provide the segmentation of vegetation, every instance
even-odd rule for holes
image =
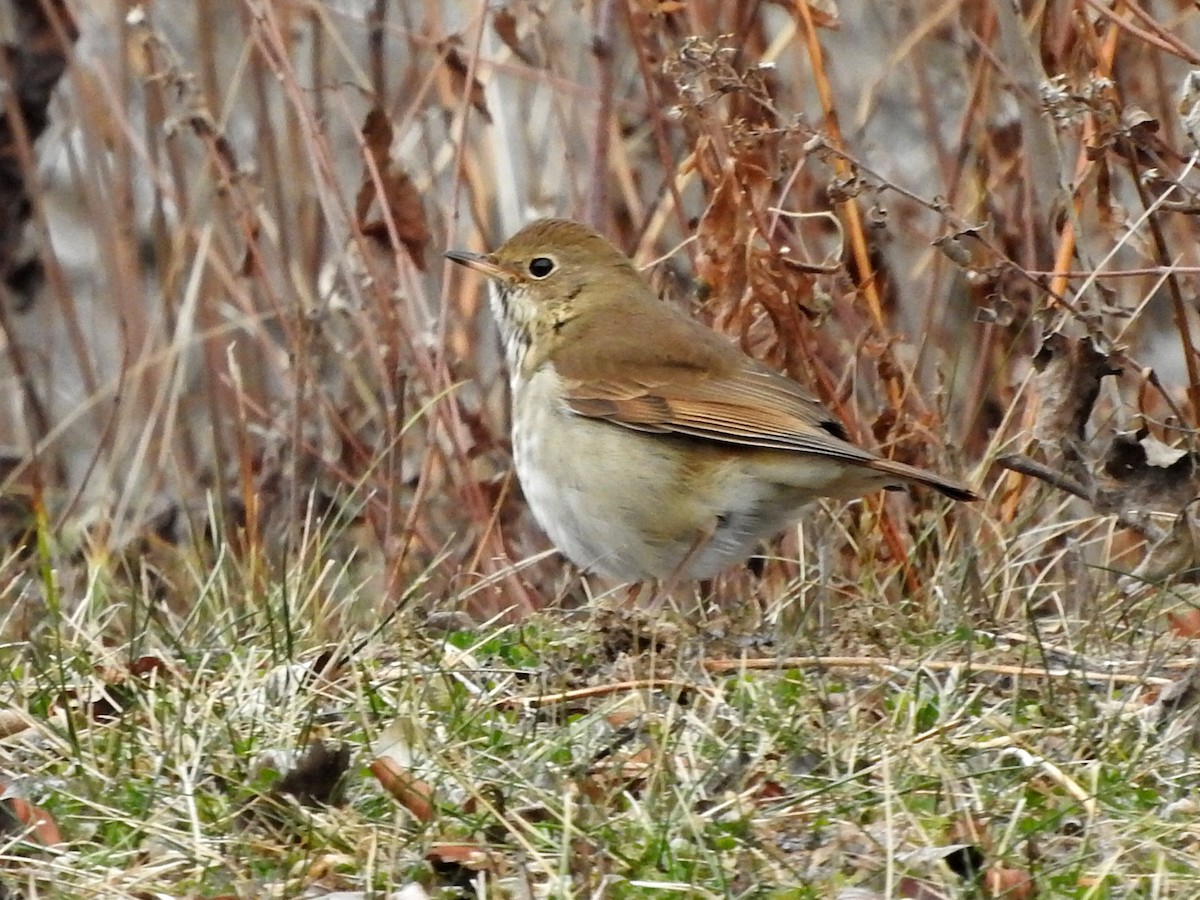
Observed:
[[[1013,3],[657,0],[266,3],[214,0],[183,4],[5,3],[9,96],[0,130],[0,327],[8,403],[0,409],[0,897],[704,897],[1199,897],[1195,667],[1200,350],[1196,335],[1200,13],[1183,0]],[[970,483],[984,498],[958,506],[926,491],[820,506],[746,568],[673,591],[665,615],[647,615],[618,587],[573,572],[531,521],[510,468],[504,376],[480,281],[441,262],[445,248],[484,249],[547,213],[587,220],[630,251],[664,295],[811,387],[862,443]]]

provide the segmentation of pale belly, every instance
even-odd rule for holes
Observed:
[[[882,479],[862,473],[847,486],[845,466],[823,458],[804,454],[747,450],[732,456],[713,444],[639,431],[573,414],[556,400],[549,371],[541,370],[522,389],[514,389],[513,452],[518,478],[534,517],[559,550],[579,567],[621,581],[706,578],[753,555],[761,541],[776,535],[799,517],[800,506],[822,495],[855,496],[883,485]],[[541,440],[531,440],[529,421],[537,422]]]

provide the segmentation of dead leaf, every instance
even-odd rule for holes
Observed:
[[[963,228],[941,235],[933,240],[932,244],[958,266],[974,272],[988,272],[999,266],[1002,259],[989,242],[992,225],[989,221],[980,224]]]
[[[451,863],[478,871],[490,868],[492,863],[492,859],[487,849],[479,844],[467,842],[446,842],[435,844],[426,855],[426,859],[433,859],[445,863]]]
[[[1190,727],[1195,728],[1200,724],[1196,720],[1196,712],[1200,704],[1200,670],[1193,669],[1172,682],[1151,687],[1144,691],[1140,699],[1142,707],[1137,716],[1147,725],[1167,725],[1192,723]]]
[[[633,723],[643,715],[643,711],[632,708],[623,708],[619,707],[604,716],[606,722],[613,728],[621,728],[629,725]]]
[[[840,29],[841,25],[837,3],[833,0],[796,0],[804,3],[808,6],[810,14],[816,27],[834,30]]]
[[[1180,86],[1180,91],[1176,109],[1179,114],[1185,131],[1194,143],[1200,143],[1200,90],[1200,70],[1192,70],[1185,75]]]
[[[422,780],[395,760],[386,756],[379,756],[370,765],[370,770],[382,786],[420,821],[430,821],[434,818],[435,812],[433,786]]]
[[[1109,355],[1099,349],[1090,338],[1075,339],[1058,332],[1048,335],[1032,361],[1038,373],[1035,383],[1040,402],[1033,435],[1042,441],[1057,444],[1067,440],[1084,438],[1086,424],[1099,394],[1101,378],[1117,374],[1121,371],[1111,363]]]
[[[31,803],[26,799],[18,794],[13,786],[0,781],[0,835],[19,835],[45,846],[62,844],[62,836],[54,819],[48,811]]]
[[[1030,873],[1023,869],[994,867],[985,873],[983,883],[983,893],[986,898],[1005,898],[1005,900],[1024,900],[1035,896],[1035,883]]]
[[[520,59],[528,65],[535,65],[531,54],[525,47],[518,34],[518,23],[517,18],[508,5],[497,10],[493,15],[492,26],[496,34],[507,47]]]
[[[377,107],[370,110],[367,114],[361,132],[367,152],[379,170],[383,170],[391,163],[391,147],[394,135],[393,126],[386,112]],[[359,211],[360,218],[363,211]]]
[[[909,876],[905,876],[900,878],[896,886],[896,895],[911,900],[949,900],[949,895],[945,893],[937,886],[925,880]]]
[[[28,713],[15,707],[0,709],[0,739],[21,733],[37,726],[37,722]]]
[[[397,239],[420,270],[425,271],[425,249],[431,237],[421,197],[410,177],[394,161],[391,154],[393,127],[385,112],[375,107],[368,113],[361,131],[367,154],[374,165],[374,174],[369,166],[365,167],[355,204],[356,221],[362,233],[387,246],[392,246],[393,229]],[[382,218],[367,219],[377,200],[381,203]]]
[[[458,36],[453,35],[437,43],[436,48],[442,56],[443,70],[449,77],[451,92],[456,96],[466,95],[470,103],[486,122],[491,123],[492,119],[486,105],[484,88],[478,78],[470,78],[469,84],[470,68],[459,51],[461,40]]]
[[[1190,608],[1179,612],[1168,612],[1167,617],[1170,629],[1177,636],[1189,639],[1200,637],[1200,609]]]
[[[129,669],[130,674],[140,678],[150,675],[155,675],[160,678],[168,677],[175,678],[178,674],[178,669],[170,662],[156,655],[144,655],[137,658],[130,664]]]
[[[717,179],[712,189],[709,202],[696,227],[696,241],[699,248],[696,261],[696,274],[709,293],[723,299],[740,298],[745,290],[747,279],[744,253],[739,249],[745,246],[748,229],[748,223],[740,208],[737,180],[732,168],[728,168]]]
[[[1151,436],[1144,429],[1132,434],[1120,434],[1111,441],[1103,462],[1101,486],[1105,508],[1114,509],[1181,513],[1200,493],[1200,459],[1196,454],[1174,449]]]

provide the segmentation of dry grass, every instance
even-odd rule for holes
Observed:
[[[549,897],[744,896],[1026,896],[1029,878],[1043,896],[1200,896],[1195,870],[1194,540],[1197,291],[1194,90],[1187,91],[1199,24],[1191,4],[1051,0],[1018,17],[1009,3],[844,3],[838,30],[815,3],[601,0],[590,3],[197,3],[77,4],[80,40],[26,174],[44,279],[6,278],[0,525],[0,897],[317,896],[332,890]],[[533,216],[552,213],[590,220],[644,263],[662,293],[812,387],[859,438],[905,460],[963,475],[986,496],[971,507],[908,494],[820,509],[772,548],[759,573],[732,571],[696,597],[697,613],[643,622],[549,554],[509,473],[504,376],[479,285],[442,265],[443,248],[492,246]],[[350,768],[328,803],[304,804],[275,780],[313,740],[350,748]],[[1115,439],[1138,428],[1185,453],[1170,470]],[[12,799],[30,800],[58,825],[60,842],[33,828]]]

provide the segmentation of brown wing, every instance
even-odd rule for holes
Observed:
[[[647,309],[618,313],[623,321],[600,321],[580,326],[588,332],[566,342],[554,355],[555,369],[563,380],[567,403],[576,413],[647,431],[679,433],[721,442],[830,455],[864,463],[878,457],[846,441],[843,427],[797,383],[756,362],[715,332],[659,303]]]
[[[680,434],[725,443],[822,455],[863,465],[905,480],[921,482],[961,500],[975,496],[958,484],[907,465],[882,458],[847,441],[843,426],[798,384],[750,358],[717,333],[664,307],[627,314],[621,328],[608,321],[579,326],[593,333],[586,339],[565,341],[553,358],[571,411],[643,431]]]
[[[877,456],[843,440],[843,427],[791,382],[774,373],[747,366],[737,372],[716,376],[665,367],[642,368],[634,378],[569,381],[566,387],[567,404],[578,414],[604,419],[640,430],[678,433],[709,440],[766,448],[822,454],[857,462],[869,462]]]

